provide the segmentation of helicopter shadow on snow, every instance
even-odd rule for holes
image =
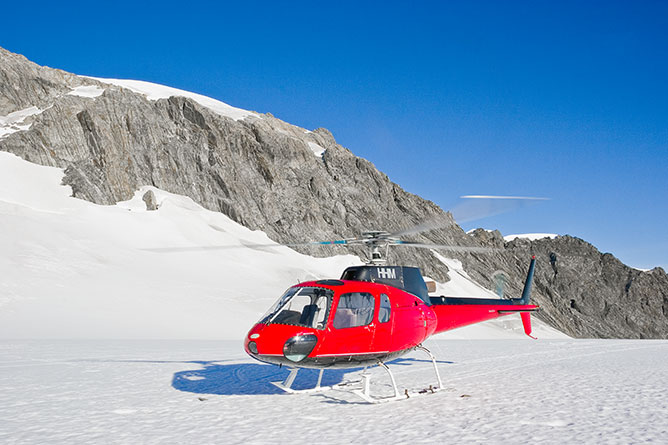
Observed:
[[[257,363],[222,364],[214,361],[194,362],[202,365],[201,369],[179,371],[173,375],[172,386],[176,390],[198,394],[221,395],[259,395],[280,394],[285,392],[270,383],[285,380],[290,372],[289,368]],[[353,374],[363,370],[362,368],[328,369],[323,373],[322,386],[328,386],[335,385],[354,378]],[[292,385],[292,389],[309,389],[315,387],[319,373],[318,369],[301,369]],[[396,365],[404,366],[414,364],[423,366],[431,361],[411,358],[400,358],[387,363],[391,366]],[[438,363],[453,363],[439,360]]]

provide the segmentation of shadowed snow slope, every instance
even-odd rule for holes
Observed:
[[[254,247],[273,243],[264,233],[247,229],[220,213],[205,210],[188,198],[168,193],[152,187],[142,187],[131,200],[112,206],[103,206],[70,197],[70,187],[60,185],[63,170],[29,163],[11,154],[0,152],[0,267],[4,274],[0,282],[0,338],[219,338],[240,339],[285,288],[300,281],[318,278],[337,278],[345,267],[360,263],[359,259],[350,255],[315,259],[282,246]],[[504,320],[447,334],[469,338],[522,336],[519,318]],[[452,259],[450,281],[438,289],[448,295],[490,292],[478,287]],[[147,211],[141,196],[149,189],[155,193],[159,206],[157,211]],[[153,251],[154,247],[233,246],[223,249]],[[563,335],[538,322],[537,335],[550,338]]]

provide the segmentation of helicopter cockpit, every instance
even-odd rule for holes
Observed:
[[[292,287],[286,291],[261,319],[260,323],[270,324],[271,323],[293,325],[317,329],[324,329],[331,309],[334,292],[328,289],[317,287]]]

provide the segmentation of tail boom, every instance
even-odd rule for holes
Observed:
[[[437,315],[437,326],[434,334],[489,320],[513,313],[520,313],[525,333],[530,337],[532,332],[530,316],[531,312],[538,310],[538,306],[529,304],[532,284],[535,269],[536,257],[532,256],[521,297],[507,300],[466,298],[444,297],[431,297],[432,309]]]
[[[530,318],[528,324],[528,333],[527,330],[527,323],[524,319],[530,316],[530,312],[536,311],[540,307],[533,305],[498,305],[476,304],[441,304],[431,306],[437,317],[437,326],[434,334],[470,325],[500,317],[506,315],[519,312],[522,317],[525,331],[529,336],[531,331]]]

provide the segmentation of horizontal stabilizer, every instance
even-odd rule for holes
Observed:
[[[535,307],[527,308],[511,308],[513,307],[508,308],[504,308],[497,311],[500,314],[506,314],[530,312],[538,311],[539,307],[537,306],[533,306]]]

